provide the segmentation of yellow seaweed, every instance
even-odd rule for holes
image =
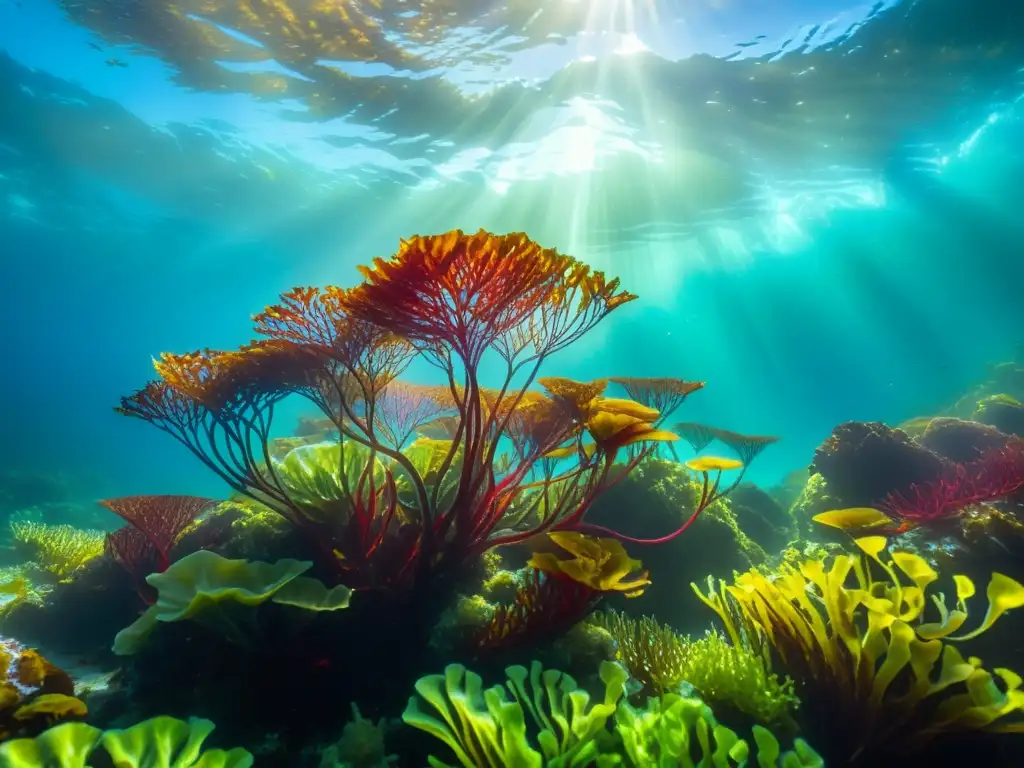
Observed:
[[[830,561],[808,560],[767,575],[754,570],[737,576],[733,584],[711,582],[706,594],[693,585],[700,599],[719,615],[735,644],[743,635],[763,638],[795,681],[802,698],[832,702],[829,707],[846,714],[838,740],[847,739],[851,756],[875,749],[909,753],[940,734],[958,730],[1024,731],[1024,722],[1008,716],[1024,712],[1024,697],[1019,676],[1008,670],[986,671],[977,657],[964,658],[950,642],[969,640],[988,630],[1004,612],[1024,605],[1024,585],[996,573],[987,588],[988,610],[978,629],[954,636],[967,619],[967,602],[975,593],[974,584],[962,574],[955,577],[957,607],[950,611],[941,595],[926,596],[927,590],[939,576],[919,555],[898,551],[885,558],[885,537],[871,536],[854,540],[862,555],[840,554]],[[924,620],[929,602],[938,613],[938,621]]]
[[[893,525],[893,520],[877,509],[866,507],[855,507],[828,511],[814,516],[812,520],[820,524],[846,531],[873,528]]]

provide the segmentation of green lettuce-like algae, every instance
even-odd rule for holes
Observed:
[[[372,456],[371,450],[351,440],[324,442],[298,447],[289,451],[281,461],[274,463],[274,472],[292,500],[303,508],[304,514],[314,518],[331,516],[337,513],[338,505],[348,506],[351,496],[362,482],[365,490],[369,490],[371,477],[364,477]],[[378,457],[373,457],[373,487],[381,488],[387,485],[385,466]]]
[[[235,748],[227,751],[218,749],[202,751],[203,743],[214,729],[212,721],[200,718],[191,718],[187,721],[165,716],[158,716],[122,730],[115,729],[104,732],[99,741],[99,747],[107,752],[117,768],[249,768],[253,763],[253,755],[241,748]]]
[[[783,752],[776,737],[767,729],[756,725],[753,730],[755,750],[732,730],[718,724],[705,702],[671,693],[649,699],[645,709],[634,708],[623,699],[628,675],[617,663],[603,662],[599,674],[605,689],[603,699],[596,701],[569,676],[555,670],[543,670],[537,661],[527,670],[519,665],[507,668],[507,683],[483,690],[481,678],[458,664],[448,665],[444,674],[422,677],[402,719],[446,744],[455,758],[454,765],[432,755],[427,762],[433,768],[567,768],[626,766],[630,768],[686,768],[692,766],[722,767],[756,765],[760,768],[821,768],[823,760],[805,741],[797,740],[792,751]]]
[[[82,723],[68,723],[51,728],[35,738],[16,739],[0,745],[0,768],[86,768],[91,765],[113,765],[117,768],[251,768],[254,759],[247,750],[240,748],[203,750],[203,744],[214,729],[213,722],[200,718],[191,718],[187,721],[165,716],[158,716],[124,729],[101,730]]]
[[[300,576],[313,566],[311,562],[285,559],[272,563],[228,559],[208,550],[201,550],[183,558],[169,567],[166,572],[148,575],[147,582],[157,590],[157,600],[142,616],[115,637],[113,649],[117,655],[129,655],[137,652],[158,623],[194,619],[217,625],[218,629],[230,631],[231,626],[216,621],[225,602],[254,607],[269,601],[310,611],[332,611],[348,607],[351,591],[342,585],[329,589],[318,580]]]
[[[83,768],[87,765],[86,761],[96,745],[102,733],[100,729],[81,723],[74,722],[64,724],[48,729],[36,738],[23,738],[11,740],[0,745],[0,768]]]
[[[755,724],[752,731],[756,748],[752,751],[749,743],[730,729],[718,723],[709,707],[699,699],[672,694],[649,699],[645,709],[637,709],[624,702],[619,705],[615,717],[615,730],[620,740],[621,756],[625,758],[624,764],[636,768],[693,768],[697,766],[713,766],[717,768],[756,765],[760,768],[822,768],[825,762],[804,740],[796,739],[793,750],[784,752],[774,734],[766,728]],[[623,762],[610,762],[606,765],[619,765]]]
[[[612,662],[601,665],[600,675],[605,687],[604,700],[591,704],[589,694],[578,687],[573,678],[555,670],[544,671],[537,661],[528,670],[520,666],[508,667],[508,683],[484,690],[479,676],[458,664],[448,665],[443,675],[432,675],[420,679],[415,686],[419,697],[412,697],[402,717],[405,723],[431,734],[448,745],[461,766],[468,768],[503,768],[510,766],[558,768],[591,765],[598,757],[597,739],[624,692],[627,675],[624,669]],[[432,768],[445,768],[450,765],[431,755],[429,762]],[[420,707],[420,698],[433,709],[432,714]]]

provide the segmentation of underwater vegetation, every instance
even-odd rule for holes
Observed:
[[[676,378],[611,377],[588,381],[542,375],[544,363],[636,297],[582,263],[516,235],[453,232],[403,241],[397,253],[362,269],[363,281],[352,288],[295,288],[255,317],[256,340],[235,350],[164,354],[156,363],[158,379],[122,400],[118,410],[170,434],[231,489],[228,501],[173,494],[114,497],[99,503],[124,523],[108,534],[35,520],[14,520],[10,552],[24,561],[2,570],[0,629],[44,649],[79,681],[49,665],[44,682],[25,687],[16,658],[43,658],[25,645],[10,643],[8,704],[0,713],[0,767],[84,765],[378,768],[390,765],[473,766],[880,766],[932,761],[960,737],[1024,732],[1024,692],[1009,649],[987,642],[1014,622],[1002,617],[1024,604],[1012,549],[994,560],[983,544],[1017,535],[1024,480],[1024,442],[990,424],[947,415],[918,420],[905,431],[874,422],[840,424],[816,452],[813,464],[776,496],[745,481],[747,469],[776,439],[676,419],[683,404],[706,383]],[[274,421],[288,397],[313,406],[291,436]],[[442,375],[435,385],[405,380],[413,360],[428,361]],[[976,417],[1019,407],[995,392],[977,401]],[[987,611],[966,630],[977,582],[986,583]],[[226,748],[205,749],[215,721]],[[104,668],[103,685],[89,677],[92,663]],[[481,378],[500,361],[498,381]]]
[[[589,621],[608,630],[615,640],[617,660],[624,665],[633,680],[643,684],[648,691],[659,695],[678,691],[683,683],[688,684],[701,699],[721,715],[726,710],[742,714],[758,725],[794,728],[793,713],[800,703],[793,691],[793,681],[783,681],[773,672],[770,658],[745,644],[733,645],[718,633],[710,632],[695,641],[682,635],[651,617],[634,618],[612,610],[593,614]]]
[[[10,524],[14,548],[26,561],[31,561],[48,574],[59,580],[69,579],[86,566],[89,562],[103,553],[105,533],[99,531],[82,529],[66,524],[52,524],[20,520]]]
[[[525,582],[515,593],[512,603],[499,606],[494,615],[474,640],[478,651],[511,646],[523,646],[544,640],[567,630],[597,605],[605,594],[620,593],[627,597],[638,597],[650,582],[640,562],[629,557],[621,543],[613,539],[597,539],[571,532],[552,532],[547,535],[569,558],[550,552],[535,553],[526,565],[530,570]]]
[[[407,724],[426,732],[445,744],[455,756],[456,764],[430,756],[431,768],[503,768],[520,765],[525,768],[622,765],[634,768],[709,765],[728,767],[748,764],[748,758],[763,768],[774,766],[822,766],[822,760],[806,742],[798,739],[792,751],[783,753],[775,736],[766,727],[754,726],[754,755],[748,742],[717,722],[709,708],[698,699],[671,694],[649,699],[645,709],[636,709],[623,699],[629,674],[614,662],[604,662],[599,670],[604,694],[595,701],[572,677],[556,670],[546,670],[536,661],[528,668],[513,665],[506,670],[507,683],[484,690],[481,677],[457,664],[449,665],[443,674],[421,678],[402,718]]]
[[[7,768],[74,768],[89,765],[111,764],[120,768],[161,768],[168,765],[177,768],[249,768],[254,764],[253,756],[244,749],[236,748],[226,751],[218,749],[203,750],[203,743],[214,729],[214,723],[201,718],[191,718],[187,721],[161,716],[144,721],[125,729],[102,730],[82,723],[70,723],[51,728],[38,737],[17,739],[0,745],[0,764]]]
[[[637,298],[576,260],[536,245],[525,236],[453,232],[403,241],[396,256],[362,269],[366,281],[352,289],[297,288],[256,317],[256,331],[265,338],[234,351],[163,355],[156,367],[162,378],[122,401],[119,412],[146,420],[177,438],[234,490],[264,504],[309,533],[339,582],[357,588],[409,589],[432,571],[451,571],[491,547],[518,542],[548,531],[581,529],[590,502],[646,454],[639,450],[622,469],[612,469],[622,448],[639,443],[676,439],[656,426],[660,413],[636,401],[603,397],[607,381],[582,384],[563,379],[540,379],[548,394],[511,384],[517,376],[531,384],[545,359],[584,335],[610,312]],[[269,456],[274,405],[292,393],[307,398],[332,422],[340,437],[334,448],[299,447],[279,462]],[[416,355],[426,358],[445,375],[446,385],[421,387],[398,378]],[[482,388],[477,371],[486,351],[499,355],[507,373],[497,389]],[[451,439],[408,443],[417,428],[443,417],[457,420]],[[572,466],[558,472],[548,454],[562,450]]]
[[[239,560],[229,560],[211,551],[200,550],[181,559],[165,571],[147,576],[147,584],[157,592],[154,602],[133,624],[123,630],[114,638],[113,651],[119,655],[130,655],[136,652],[160,623],[194,620],[208,623],[218,636],[228,641],[245,645],[251,641],[255,629],[239,623],[239,618],[253,615],[253,609],[267,601],[308,611],[332,611],[347,608],[351,591],[342,585],[328,589],[318,580],[302,576],[313,564],[294,560],[282,560],[272,564]],[[230,613],[233,606],[240,606],[242,610]]]
[[[967,602],[977,591],[971,578],[955,574],[956,604],[950,610],[941,594],[930,595],[937,621],[925,621],[929,589],[940,575],[919,555],[894,550],[885,558],[886,538],[874,536],[855,540],[861,555],[843,554],[827,559],[807,559],[795,566],[784,565],[769,575],[755,570],[737,576],[733,583],[711,581],[707,593],[693,588],[721,620],[733,645],[758,641],[769,647],[783,670],[793,678],[800,699],[817,703],[807,728],[843,764],[871,765],[916,754],[933,739],[960,731],[1024,732],[1022,679],[1015,672],[1000,667],[989,673],[976,656],[965,658],[955,645],[986,633],[1005,612],[1024,605],[1024,585],[995,573],[987,587],[988,609],[977,628],[958,634],[968,617]]]
[[[87,706],[76,697],[72,680],[65,672],[54,665],[37,652],[11,639],[0,638],[0,741],[19,736],[33,736],[62,720],[83,718],[87,713]]]
[[[182,534],[202,513],[218,502],[214,500],[188,496],[164,495],[145,495],[103,500],[99,503],[126,521],[125,525],[105,537],[105,550],[132,578],[143,601],[149,603],[155,598],[144,582],[150,573],[166,571],[171,561],[171,550]]]
[[[710,430],[737,458],[700,455],[679,466],[693,495],[684,517],[665,516],[653,535],[627,535],[611,519],[588,520],[593,503],[679,437],[663,425],[704,382],[672,378],[609,378],[586,382],[540,375],[543,363],[636,296],[577,260],[534,244],[527,236],[453,232],[403,241],[397,254],[363,269],[364,281],[353,288],[295,288],[254,318],[258,340],[234,350],[162,355],[155,367],[160,378],[122,400],[118,411],[167,431],[230,487],[230,502],[168,494],[104,499],[100,504],[125,522],[109,535],[64,531],[64,539],[89,541],[89,549],[62,554],[57,583],[41,602],[14,601],[4,626],[51,639],[70,652],[107,627],[131,704],[92,716],[119,725],[149,714],[203,715],[234,729],[271,727],[280,698],[303,702],[304,721],[275,750],[295,749],[296,739],[323,738],[335,724],[337,688],[375,713],[401,689],[381,689],[378,669],[409,686],[438,655],[456,648],[487,665],[516,648],[529,654],[566,634],[579,644],[577,659],[606,659],[607,632],[569,631],[610,596],[639,597],[651,582],[647,571],[625,546],[670,544],[737,488],[748,463],[775,439]],[[278,404],[293,395],[315,406],[318,415],[304,417],[294,437],[280,437],[274,418]],[[402,378],[410,363],[419,357],[441,371],[441,384],[420,384]],[[495,552],[521,545],[531,552],[518,571],[504,571]],[[490,388],[478,376],[486,355],[504,362],[505,374]],[[379,745],[381,730],[359,714],[347,732]],[[71,638],[55,624],[58,609],[63,619],[87,623],[89,629]],[[475,595],[484,562],[497,603]],[[431,635],[450,614],[461,636]],[[22,555],[42,566],[54,559],[37,546]],[[336,752],[351,741],[332,733]],[[282,647],[292,648],[288,665],[279,662]],[[387,763],[387,753],[375,747],[367,751]]]
[[[180,355],[164,354],[155,365],[161,378],[121,402],[120,412],[149,422],[175,437],[238,493],[283,516],[307,536],[331,582],[354,588],[412,595],[458,577],[468,563],[491,548],[525,542],[543,534],[565,537],[571,533],[650,544],[670,542],[690,527],[702,511],[731,490],[721,484],[722,472],[744,468],[742,461],[702,456],[690,469],[703,479],[700,499],[689,517],[661,536],[641,540],[585,520],[592,503],[655,451],[657,444],[678,438],[660,425],[701,383],[672,379],[615,379],[638,400],[607,397],[608,379],[586,383],[537,375],[546,358],[576,341],[611,312],[637,298],[577,260],[537,245],[524,236],[453,232],[403,241],[397,254],[363,269],[364,282],[352,289],[296,288],[256,317],[256,331],[264,338],[230,352],[204,351]],[[617,590],[615,584],[589,580],[588,570],[542,558],[535,563],[547,576],[537,577],[517,605],[530,605],[529,614],[582,618],[596,593]],[[292,394],[305,398],[330,422],[337,440],[297,446],[275,459],[271,431],[275,404]],[[414,357],[423,357],[442,372],[445,385],[419,385],[398,378]],[[494,389],[482,386],[477,372],[486,353],[504,361],[506,374]],[[750,459],[773,440],[722,432],[716,435]],[[169,518],[165,510],[141,527],[143,533]],[[490,638],[530,634],[498,630]],[[125,516],[138,528],[140,517]]]

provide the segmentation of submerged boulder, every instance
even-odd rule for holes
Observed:
[[[1024,405],[1007,396],[994,396],[980,401],[972,418],[978,422],[989,425],[1007,434],[1024,438]]]
[[[949,461],[962,463],[974,461],[986,452],[1004,448],[1012,437],[994,427],[974,421],[955,418],[938,417],[931,420],[919,439],[920,445]]]
[[[842,507],[872,506],[894,491],[904,491],[912,484],[930,481],[941,474],[947,463],[941,456],[916,442],[901,430],[891,428],[881,422],[848,422],[839,425],[815,452],[811,472],[820,474],[827,484],[830,496]]]

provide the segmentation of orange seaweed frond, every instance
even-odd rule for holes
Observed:
[[[531,316],[551,295],[573,260],[550,249],[543,249],[522,233],[498,236],[482,230],[471,235],[455,230],[440,235],[415,237],[401,241],[399,250],[391,259],[375,259],[372,267],[360,267],[366,281],[348,294],[344,303],[348,312],[417,342],[450,345],[468,364],[475,365],[488,346]]]
[[[399,251],[388,260],[376,258],[372,267],[360,267],[366,282],[349,292],[342,301],[344,310],[429,348],[439,344],[451,347],[467,366],[475,368],[485,351],[494,344],[507,358],[513,351],[508,341],[525,333],[535,340],[535,356],[547,355],[573,328],[565,317],[600,317],[635,296],[618,290],[618,280],[609,281],[571,257],[540,246],[523,233],[497,235],[481,230],[472,235],[457,229],[440,235],[415,237],[401,241]],[[570,310],[573,297],[579,299]]]
[[[562,377],[542,377],[537,382],[548,391],[553,399],[562,404],[582,422],[586,421],[590,414],[593,401],[604,393],[608,383],[608,379],[600,379],[590,382],[580,382]]]
[[[312,348],[284,341],[271,340],[252,343],[233,351],[218,351],[206,350],[182,354],[163,353],[154,366],[158,374],[173,388],[190,398],[213,410],[221,409],[242,394],[261,395],[282,394],[307,385],[316,370],[322,366],[323,358]]]
[[[510,415],[506,423],[505,436],[509,438],[517,454],[522,458],[530,456],[543,456],[578,434],[580,430],[575,414],[561,402],[544,396],[537,392],[530,392],[528,397],[524,396],[517,407]]]
[[[274,339],[287,340],[297,343],[332,347],[337,339],[339,321],[344,318],[339,301],[345,292],[335,287],[329,286],[323,289],[312,287],[298,287],[281,295],[279,304],[269,306],[262,312],[253,317],[257,333]]]

